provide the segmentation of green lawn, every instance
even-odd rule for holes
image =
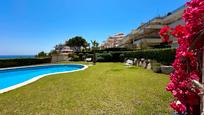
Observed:
[[[33,83],[9,92],[8,93],[0,94],[0,114],[13,115],[26,115],[31,114],[36,115],[45,115],[49,114],[54,115],[84,115],[82,114],[94,115],[98,114],[99,115],[117,115],[119,114],[124,115],[124,114],[128,115],[132,114],[139,115],[161,115],[165,114],[169,115],[171,111],[169,107],[169,103],[172,99],[169,93],[165,91],[165,87],[168,81],[168,76],[163,74],[158,74],[154,73],[150,70],[146,70],[141,68],[133,67],[127,67],[120,63],[97,63],[97,66],[91,66],[86,70],[72,73],[53,75],[45,77]]]

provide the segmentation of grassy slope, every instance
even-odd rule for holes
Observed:
[[[36,114],[56,114],[60,115],[67,114],[75,115],[84,114],[89,114],[93,115],[98,114],[125,114],[148,115],[153,114],[157,115],[164,114],[169,114],[170,110],[168,104],[171,99],[171,97],[169,93],[165,91],[165,86],[168,81],[168,77],[166,75],[153,73],[152,71],[134,67],[133,68],[129,68],[119,63],[97,63],[97,65],[89,67],[87,70],[73,73],[54,75],[43,78],[33,83],[23,87],[7,93],[0,95],[0,114],[17,114],[21,115]]]

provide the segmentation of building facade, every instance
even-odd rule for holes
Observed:
[[[162,42],[162,40],[159,34],[159,32],[163,26],[169,26],[173,28],[180,24],[180,25],[184,25],[185,24],[183,20],[182,19],[182,15],[184,11],[185,7],[186,6],[183,6],[179,8],[172,12],[170,12],[165,16],[156,17],[149,21],[149,22],[142,24],[138,28],[133,30],[126,36],[125,37],[120,44],[120,47],[125,47],[142,49],[147,48],[153,48],[159,46]],[[173,41],[171,47],[176,47],[178,46],[177,39],[173,38],[171,38]]]
[[[122,33],[118,33],[112,36],[108,37],[108,39],[102,43],[101,47],[102,49],[111,48],[115,48],[120,46],[122,42],[125,37],[125,34]]]
[[[163,19],[163,24],[168,26],[172,28],[174,28],[178,25],[185,25],[185,24],[182,18],[183,13],[185,9],[185,6],[183,6],[179,8],[174,11],[167,14]],[[173,42],[171,45],[171,47],[175,48],[178,47],[178,43],[176,38],[171,37],[171,38]]]
[[[132,34],[134,34],[133,43],[133,45],[134,47],[139,49],[148,48],[155,47],[153,46],[158,45],[162,42],[161,41],[159,34],[158,34],[160,30],[163,26],[162,21],[162,17],[157,17],[153,19],[146,23],[141,25],[140,27],[133,31],[136,31]]]
[[[68,55],[73,53],[75,51],[73,50],[68,46],[63,45],[59,45],[55,47],[55,51],[56,50],[58,54],[63,55]]]

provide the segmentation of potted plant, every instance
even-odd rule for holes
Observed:
[[[161,64],[157,62],[152,62],[152,70],[156,73],[160,73],[161,71]]]

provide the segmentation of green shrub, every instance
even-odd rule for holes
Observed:
[[[140,50],[132,52],[125,52],[124,54],[126,58],[135,58],[139,59],[142,58],[156,60],[156,61],[165,65],[169,65],[173,63],[174,59],[175,59],[176,49],[171,49],[167,48],[169,49],[156,49]]]
[[[72,57],[72,61],[81,61],[79,56],[77,55],[73,55]]]
[[[87,53],[86,56],[86,58],[93,58],[93,54]]]
[[[97,53],[97,57],[103,57],[103,62],[122,62],[126,59],[133,59],[135,58],[140,59],[142,58],[155,60],[160,63],[165,65],[169,65],[173,63],[174,59],[175,59],[176,49],[164,48],[166,49],[148,49],[144,50],[128,51],[115,51],[107,53]],[[102,60],[102,58],[99,59]]]
[[[112,62],[112,54],[110,53],[97,53],[96,56],[96,60],[99,62]]]
[[[120,60],[122,63],[125,59],[125,55],[123,53],[119,55]]]
[[[97,52],[100,53],[98,52],[102,52],[107,51],[105,52],[114,51],[133,51],[133,49],[125,48],[108,48],[104,49],[95,51]]]
[[[151,68],[154,72],[159,73],[161,73],[161,66],[162,64],[157,62],[156,60],[153,60],[151,64],[152,64],[152,68]]]
[[[39,58],[41,59],[37,58],[31,58],[33,59],[29,58],[27,59],[0,59],[0,68],[8,67],[23,66],[31,65],[40,64],[47,63],[51,63],[51,58]]]
[[[80,53],[78,54],[80,61],[84,60],[84,54],[82,53]]]
[[[104,58],[105,57],[97,57],[96,61],[99,62],[106,62]]]

